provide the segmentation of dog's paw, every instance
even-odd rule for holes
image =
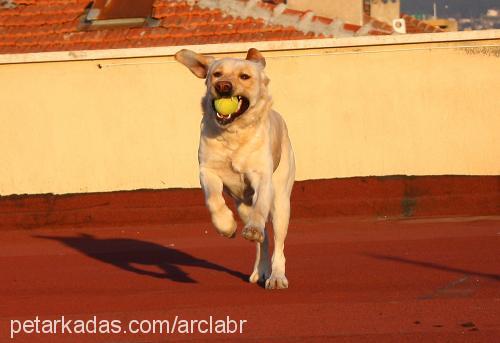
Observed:
[[[212,221],[215,227],[219,233],[223,236],[230,238],[234,238],[236,235],[237,224],[234,218],[232,212],[227,208],[225,208],[220,211],[212,215]]]
[[[247,226],[249,227],[245,227],[242,231],[242,236],[246,239],[250,241],[254,241],[259,243],[263,243],[265,238],[265,236],[263,230],[257,228],[252,226]]]
[[[249,282],[252,283],[260,283],[264,284],[264,282],[268,279],[270,275],[269,268],[264,266],[260,266],[256,269],[255,269],[249,278]]]
[[[269,274],[261,273],[258,271],[254,271],[249,278],[249,282],[252,283],[262,283],[262,285],[269,276]]]
[[[285,275],[278,276],[274,274],[270,274],[272,275],[266,280],[265,287],[267,289],[284,289],[288,288],[289,283]]]

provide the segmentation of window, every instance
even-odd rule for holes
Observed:
[[[156,26],[156,21],[151,17],[153,9],[154,0],[95,0],[89,5],[87,15],[84,23],[92,27],[113,26],[126,26],[130,27],[151,26]]]

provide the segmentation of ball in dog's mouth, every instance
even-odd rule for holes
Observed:
[[[234,96],[232,97],[226,97],[215,99],[212,103],[213,108],[216,114],[216,118],[217,122],[221,125],[226,125],[232,122],[248,110],[250,104],[248,99],[243,96]]]

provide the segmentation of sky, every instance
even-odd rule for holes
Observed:
[[[492,8],[500,9],[500,0],[435,0],[438,10],[438,17],[457,17],[457,13],[464,17],[478,17],[485,13],[487,9]],[[416,14],[433,14],[433,4],[434,0],[401,0],[401,10],[403,13]]]

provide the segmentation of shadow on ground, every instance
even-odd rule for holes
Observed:
[[[485,273],[457,268],[452,267],[431,262],[428,262],[413,260],[396,256],[389,256],[373,254],[363,254],[376,259],[389,261],[412,265],[439,270],[450,272],[463,274],[486,278],[496,281],[500,281],[500,274],[495,274]]]
[[[133,239],[123,238],[116,238],[100,239],[88,234],[81,234],[75,237],[55,236],[33,236],[36,238],[58,241],[92,258],[130,272],[141,275],[145,275],[157,278],[164,278],[172,281],[186,283],[197,283],[179,266],[191,266],[213,270],[229,274],[244,281],[248,280],[248,276],[242,273],[191,255],[173,248],[160,245],[155,243]],[[143,268],[147,266],[157,266],[162,272],[151,271]]]

